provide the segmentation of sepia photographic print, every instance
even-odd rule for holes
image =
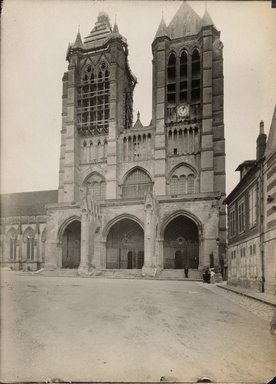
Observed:
[[[110,382],[269,383],[275,380],[276,330],[276,10],[270,1],[166,1],[4,0],[2,4],[1,27],[1,202],[0,253],[1,303],[0,378],[1,383],[28,382]]]

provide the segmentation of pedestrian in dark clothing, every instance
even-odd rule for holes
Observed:
[[[185,277],[185,278],[189,278],[188,277],[189,270],[187,265],[184,269]]]
[[[211,273],[209,269],[209,267],[207,267],[204,273],[204,280],[206,283],[210,283]]]

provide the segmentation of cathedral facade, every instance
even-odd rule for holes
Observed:
[[[225,150],[223,104],[223,46],[220,40],[220,35],[207,11],[201,19],[187,3],[183,2],[168,26],[161,20],[152,44],[152,119],[149,126],[143,126],[138,112],[137,121],[133,122],[133,94],[137,81],[128,64],[128,48],[126,39],[120,34],[117,24],[112,27],[107,14],[101,13],[89,35],[82,40],[79,32],[74,43],[69,45],[67,52],[68,70],[63,74],[62,115],[58,199],[46,205],[44,251],[44,264],[47,269],[67,268],[78,269],[80,274],[90,274],[94,271],[111,269],[140,270],[145,275],[156,275],[162,270],[175,270],[187,267],[196,274],[207,266],[220,268],[224,265],[226,234],[226,216],[223,201],[225,197]]]

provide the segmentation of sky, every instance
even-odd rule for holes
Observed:
[[[1,193],[7,193],[54,189],[58,189],[58,182],[62,96],[62,75],[67,70],[66,53],[69,41],[74,43],[79,25],[82,37],[87,36],[94,26],[99,11],[104,11],[109,14],[112,26],[116,17],[120,33],[127,38],[129,50],[129,61],[131,69],[138,79],[134,94],[134,122],[138,111],[140,111],[142,124],[148,125],[151,119],[152,97],[152,60],[151,45],[163,13],[164,19],[167,25],[180,6],[181,1],[137,1],[45,0],[5,0],[2,14],[1,75]],[[224,114],[226,145],[226,168],[227,194],[233,189],[239,180],[239,174],[234,170],[243,160],[254,159],[256,154],[256,139],[258,134],[260,120],[264,121],[266,134],[269,130],[276,100],[276,9],[272,9],[270,1],[187,1],[193,9],[202,17],[206,6],[216,27],[220,31],[224,49]]]

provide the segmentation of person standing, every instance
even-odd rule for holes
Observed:
[[[189,278],[188,277],[189,270],[187,265],[184,269],[185,278]]]
[[[211,273],[209,267],[207,267],[204,273],[204,279],[206,283],[210,283]]]

